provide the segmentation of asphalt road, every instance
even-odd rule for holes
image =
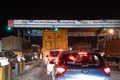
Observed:
[[[12,80],[51,80],[50,76],[47,76],[46,69],[46,65],[42,62],[38,61],[36,62],[35,62],[31,65],[29,65],[33,67],[30,68],[30,66],[28,70],[27,68],[27,71],[23,74],[16,76],[18,75],[13,75]],[[28,68],[28,65],[27,66]]]
[[[33,66],[34,64],[33,68],[29,69],[28,71],[23,74],[18,76],[14,76],[12,80],[51,80],[51,77],[49,76],[47,76],[46,69],[46,65],[42,62],[34,62]],[[120,80],[120,70],[119,69],[115,67],[111,67],[111,76],[112,80]]]

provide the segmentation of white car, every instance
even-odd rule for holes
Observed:
[[[9,64],[9,61],[7,57],[1,52],[0,53],[0,66],[5,66]]]
[[[52,71],[54,66],[54,62],[59,53],[65,51],[62,49],[53,49],[55,50],[50,50],[50,52],[47,57],[47,75],[51,75],[50,74]]]

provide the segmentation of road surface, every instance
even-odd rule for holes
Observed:
[[[47,76],[46,70],[46,66],[42,61],[41,63],[37,63],[36,67],[35,65],[34,68],[31,69],[24,74],[18,76],[14,76],[12,80],[51,80],[51,77],[49,76]],[[112,68],[111,75],[112,80],[120,80],[120,70],[116,69],[118,68],[113,68],[112,66],[111,70]]]

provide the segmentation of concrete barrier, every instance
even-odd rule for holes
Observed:
[[[9,65],[3,66],[0,67],[0,80],[12,80],[12,71],[10,63]]]
[[[5,80],[5,68],[6,67],[2,66],[0,68],[0,80]]]
[[[25,72],[25,62],[23,61],[19,61],[21,62],[17,62],[15,65],[15,74],[18,75],[19,75]]]

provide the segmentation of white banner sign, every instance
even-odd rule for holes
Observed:
[[[77,28],[82,27],[120,27],[120,20],[8,20],[8,26],[15,27],[24,27],[22,28],[26,27],[24,28],[28,27],[35,28],[35,27],[46,28],[50,28],[51,26],[51,28],[55,27],[62,28],[73,28],[73,27]]]

